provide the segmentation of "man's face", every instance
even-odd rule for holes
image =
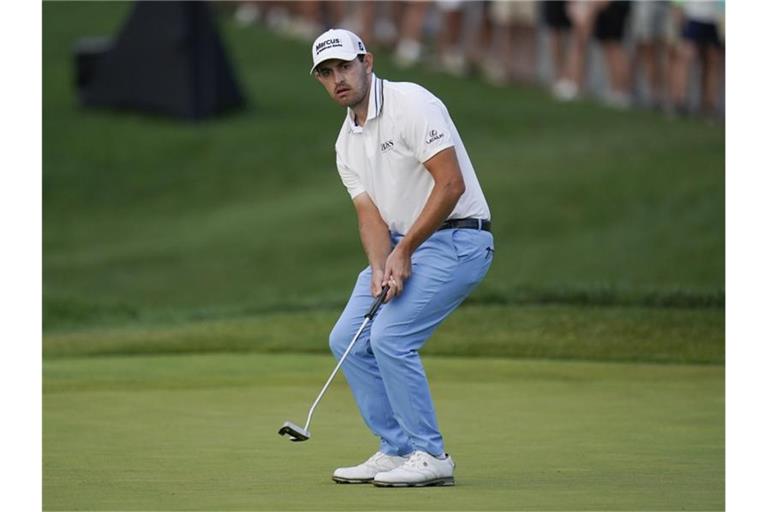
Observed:
[[[318,80],[325,88],[333,100],[342,106],[353,108],[365,99],[369,88],[368,76],[372,69],[372,54],[366,54],[362,62],[357,58],[351,61],[332,59],[322,62],[316,69],[315,75]]]

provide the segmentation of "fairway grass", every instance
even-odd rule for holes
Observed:
[[[44,359],[43,438],[43,493],[45,510],[639,510],[720,510],[724,508],[724,367],[718,366],[630,364],[428,357],[425,361],[448,449],[456,461],[457,487],[395,490],[333,484],[329,478],[334,467],[363,460],[375,450],[376,442],[361,422],[344,379],[337,380],[316,413],[310,442],[295,445],[275,433],[285,419],[302,424],[308,407],[334,363],[329,356],[250,353]]]

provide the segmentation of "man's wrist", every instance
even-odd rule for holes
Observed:
[[[411,241],[406,237],[405,237],[399,241],[396,247],[406,255],[410,257],[413,253],[415,249]]]

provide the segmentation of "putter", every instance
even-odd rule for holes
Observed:
[[[286,421],[278,431],[281,436],[287,435],[291,441],[296,442],[307,441],[311,436],[309,430],[309,426],[315,409],[346,358],[362,332],[375,315],[384,300],[389,289],[389,285],[385,285],[380,293],[365,316],[362,324],[349,345],[339,360],[336,366],[309,410],[305,426],[302,428],[290,421]]]

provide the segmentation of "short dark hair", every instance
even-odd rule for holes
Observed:
[[[364,60],[366,54],[358,54],[356,57],[361,63],[365,61]],[[321,63],[317,65],[313,71],[314,74],[318,74],[319,73],[319,69],[318,69]]]

